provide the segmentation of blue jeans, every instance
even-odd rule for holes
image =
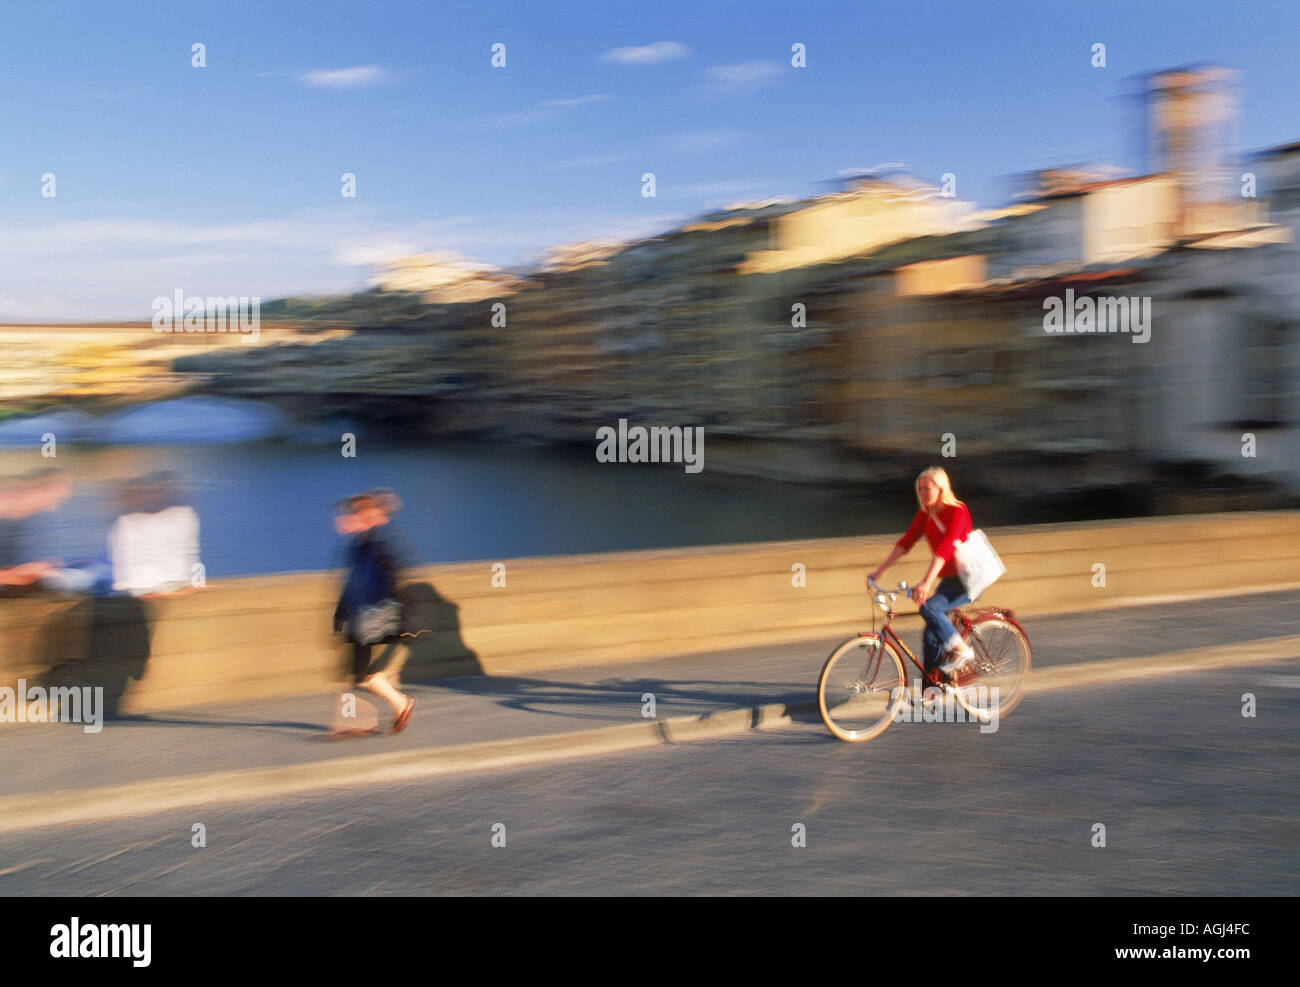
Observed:
[[[919,608],[926,625],[923,637],[923,653],[926,669],[936,666],[945,644],[957,632],[947,617],[947,612],[970,601],[965,589],[960,580],[953,576],[940,581],[935,587],[933,593]]]

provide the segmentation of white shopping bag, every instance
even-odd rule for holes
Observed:
[[[974,530],[956,547],[954,555],[960,579],[972,603],[1007,570],[982,530]]]

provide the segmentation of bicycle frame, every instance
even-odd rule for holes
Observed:
[[[892,608],[886,612],[884,624],[879,632],[863,632],[858,636],[867,637],[877,633],[899,649],[904,656],[912,662],[921,673],[923,682],[928,686],[942,687],[946,683],[940,679],[937,667],[933,670],[927,670],[907,645],[892,627],[892,622],[895,616],[921,616],[919,612],[915,614],[899,614]],[[878,670],[878,664],[883,654],[882,648],[882,655],[876,658],[877,668],[872,669],[872,677]]]
[[[957,682],[950,681],[937,669],[927,670],[921,662],[892,627],[892,621],[897,616],[922,616],[919,612],[899,614],[893,605],[894,593],[875,586],[877,592],[890,602],[885,612],[885,621],[880,631],[860,632],[859,637],[868,637],[878,633],[881,637],[897,647],[913,664],[921,674],[924,685],[942,688],[946,686],[963,684],[973,673],[960,676]],[[1005,619],[1014,626],[1028,641],[1028,637],[1010,609],[997,607],[982,607],[970,612],[975,616],[970,616],[959,607],[949,611],[950,619],[963,639],[969,639],[971,629],[977,621],[990,617]],[[872,678],[877,674],[884,649],[881,654],[877,656],[870,674]],[[879,603],[873,603],[873,626],[874,622],[874,609]]]

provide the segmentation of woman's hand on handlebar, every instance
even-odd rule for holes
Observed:
[[[911,589],[909,594],[918,606],[922,605],[930,595],[932,585],[931,581],[926,580]]]

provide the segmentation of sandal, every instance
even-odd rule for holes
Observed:
[[[406,704],[401,713],[397,715],[392,731],[395,734],[400,732],[405,728],[409,721],[414,707],[414,699],[408,696]]]

